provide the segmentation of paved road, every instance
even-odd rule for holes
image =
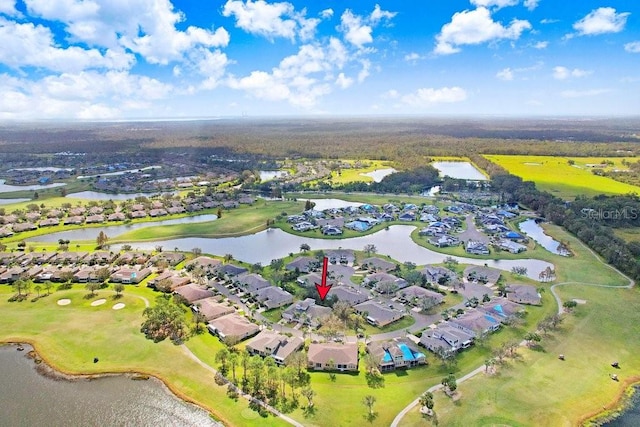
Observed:
[[[484,243],[489,243],[489,238],[483,233],[478,230],[474,222],[474,218],[473,214],[467,214],[465,218],[466,228],[464,231],[457,236],[460,240],[466,242],[470,240],[483,242]]]

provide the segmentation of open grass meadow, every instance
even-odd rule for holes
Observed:
[[[640,193],[640,187],[616,181],[607,177],[596,176],[592,173],[593,165],[600,165],[604,159],[614,163],[604,170],[621,169],[628,169],[622,164],[623,160],[635,162],[636,158],[606,158],[572,157],[538,156],[510,155],[484,155],[487,159],[503,167],[509,172],[526,180],[535,182],[538,189],[551,192],[561,198],[572,199],[579,195],[593,196],[601,194],[617,194]],[[571,160],[574,164],[569,164]]]
[[[454,403],[441,392],[436,392],[435,409],[441,426],[484,426],[497,425],[520,426],[578,426],[585,418],[615,406],[615,401],[640,371],[640,342],[637,338],[640,331],[640,313],[637,309],[640,299],[637,289],[610,289],[571,285],[558,289],[563,300],[577,298],[587,302],[578,305],[573,314],[568,315],[560,330],[542,339],[542,350],[519,349],[520,358],[499,368],[496,375],[480,375],[460,385],[461,399]],[[400,426],[422,426],[430,424],[416,409],[405,417]],[[614,361],[619,361],[620,369],[614,369],[609,365]],[[609,374],[618,374],[619,382],[613,381]],[[558,359],[559,354],[566,356],[564,362]]]
[[[10,286],[2,285],[0,291],[0,342],[28,342],[34,345],[40,356],[54,368],[69,374],[95,374],[121,372],[137,372],[158,377],[164,381],[174,393],[207,409],[227,425],[242,426],[278,426],[287,424],[275,417],[262,418],[248,408],[248,402],[243,399],[235,401],[226,397],[226,387],[216,386],[213,375],[186,355],[182,347],[174,345],[167,341],[157,343],[147,340],[139,330],[145,305],[144,297],[152,303],[157,294],[145,288],[126,287],[123,298],[113,301],[114,292],[110,290],[99,290],[95,299],[85,299],[87,292],[79,286],[67,291],[57,291],[35,302],[7,302],[12,293]],[[207,341],[207,352],[214,354],[222,345],[216,340]],[[90,302],[99,298],[107,298],[107,303],[93,308]],[[56,304],[61,297],[71,299],[71,304],[62,307]],[[117,302],[122,302],[127,306],[118,312],[111,308]],[[207,340],[203,335],[195,338],[194,342]],[[93,363],[93,357],[99,357],[99,363]]]
[[[336,171],[332,173],[331,182],[334,184],[343,184],[360,181],[369,182],[373,182],[373,178],[364,174],[372,172],[379,169],[385,169],[394,167],[388,162],[373,160],[364,160],[359,162],[367,165],[366,167],[358,168],[353,167],[348,169],[346,168],[341,169],[339,173]],[[351,160],[343,160],[353,166],[354,166],[357,161]]]

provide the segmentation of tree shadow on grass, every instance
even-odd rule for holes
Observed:
[[[377,418],[378,417],[378,413],[377,412],[373,412],[371,413],[367,413],[364,417],[369,423],[373,423]]]
[[[315,417],[315,415],[317,411],[315,407],[316,406],[306,406],[303,410],[304,417],[306,418],[310,418]]]

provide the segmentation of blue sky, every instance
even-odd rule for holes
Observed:
[[[636,115],[640,113],[640,2],[625,0],[505,0],[299,1],[280,2],[257,0],[0,0],[0,119],[118,119],[229,116],[314,115],[576,115]]]

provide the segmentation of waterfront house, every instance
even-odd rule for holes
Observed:
[[[496,284],[500,278],[501,274],[500,270],[494,268],[481,266],[469,266],[465,268],[463,275],[466,279],[470,281],[475,281],[489,285]]]
[[[506,287],[507,299],[516,303],[522,304],[537,305],[541,305],[541,296],[537,289],[533,285],[515,284],[511,284]]]
[[[396,269],[398,267],[395,263],[376,257],[369,257],[371,258],[366,258],[362,260],[361,264],[362,268],[374,271],[383,271],[388,272]]]

